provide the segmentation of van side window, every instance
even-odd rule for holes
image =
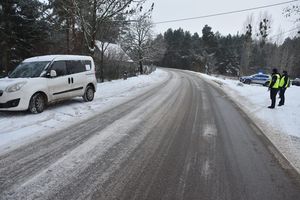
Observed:
[[[67,66],[68,74],[73,74],[82,72],[86,71],[85,68],[85,66],[82,61],[78,60],[79,61],[65,61],[67,62]]]
[[[51,70],[55,70],[57,74],[57,76],[65,76],[67,74],[67,70],[65,61],[57,61],[53,62],[53,63],[51,67]]]

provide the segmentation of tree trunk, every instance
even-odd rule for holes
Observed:
[[[4,49],[3,53],[2,62],[2,63],[4,67],[5,74],[9,73],[8,72],[8,59],[7,50]]]
[[[143,58],[141,48],[141,41],[139,41],[139,48],[140,46],[139,53],[139,64],[140,74],[143,74],[143,64],[142,60]]]
[[[90,52],[92,57],[94,55],[95,49],[94,50],[95,46],[97,25],[97,0],[94,0],[93,3],[93,9],[92,24],[91,31],[92,29],[92,35],[91,39],[90,48],[93,50],[91,51]]]
[[[100,68],[100,78],[101,82],[104,82],[104,54],[103,47],[101,53]]]
[[[68,18],[66,21],[66,26],[67,26],[66,30],[66,34],[67,46],[67,54],[70,54],[70,21]]]
[[[72,41],[72,45],[71,52],[74,53],[76,53],[73,51],[76,51],[77,42],[78,42],[76,39],[76,34],[75,25],[76,21],[75,16],[75,10],[74,12],[75,6],[73,0],[72,3],[72,8],[73,8],[71,12],[71,20],[70,18],[71,22],[72,36],[71,43]]]
[[[143,64],[141,59],[140,58],[139,63],[140,74],[143,74]]]

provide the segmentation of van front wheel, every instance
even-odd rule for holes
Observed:
[[[44,111],[46,103],[45,100],[44,96],[40,93],[37,93],[33,95],[30,100],[29,107],[29,111],[34,114],[40,113]]]
[[[94,98],[94,94],[95,92],[92,86],[89,85],[89,87],[88,85],[83,96],[84,101],[87,102],[92,101]]]

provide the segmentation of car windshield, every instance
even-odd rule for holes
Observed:
[[[42,62],[24,62],[18,65],[16,69],[9,75],[9,78],[30,78],[39,77],[45,68],[49,63],[49,61],[44,61]]]

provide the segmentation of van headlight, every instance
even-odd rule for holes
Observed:
[[[15,92],[20,90],[27,82],[25,80],[24,82],[20,82],[7,87],[6,89],[6,93],[7,92],[11,93],[9,92]]]

